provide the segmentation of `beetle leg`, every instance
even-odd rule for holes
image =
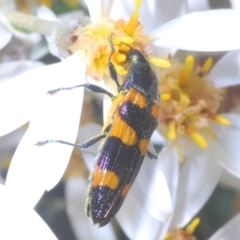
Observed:
[[[60,140],[49,140],[41,141],[35,144],[38,146],[42,146],[49,143],[58,143],[72,146],[82,148],[87,148],[91,146],[103,138],[106,137],[106,134],[101,134],[97,135],[89,139],[89,140],[82,144],[78,144],[72,143],[66,141]]]
[[[119,89],[120,87],[120,85],[117,78],[117,73],[115,68],[112,62],[111,63],[111,58],[113,54],[115,51],[113,42],[112,38],[113,34],[112,32],[111,35],[109,37],[109,42],[111,49],[111,54],[109,56],[108,66],[110,74],[111,77],[116,84]]]
[[[113,94],[102,88],[98,86],[91,84],[85,83],[87,84],[83,84],[70,87],[65,87],[52,90],[48,91],[48,94],[52,95],[60,91],[66,90],[70,90],[81,87],[84,87],[89,90],[96,93],[100,93],[108,95],[111,98],[113,98]]]

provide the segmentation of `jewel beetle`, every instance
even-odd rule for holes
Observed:
[[[93,171],[90,176],[88,195],[86,202],[86,211],[88,216],[92,218],[93,222],[100,227],[106,225],[117,213],[136,178],[146,154],[153,158],[155,156],[148,151],[149,142],[153,132],[156,128],[158,124],[158,118],[160,113],[158,80],[154,71],[142,52],[136,49],[131,48],[126,54],[126,60],[123,68],[127,70],[127,74],[123,76],[123,85],[118,84],[117,75],[110,57],[109,58],[109,71],[112,78],[118,86],[118,93],[115,97],[109,92],[102,88],[91,84],[84,84],[68,88],[55,89],[48,93],[53,94],[61,90],[69,90],[78,87],[84,87],[93,92],[106,94],[112,98],[112,105],[109,112],[108,122],[103,129],[102,134],[95,136],[85,143],[80,145],[70,143],[60,140],[49,140],[40,142],[36,145],[43,145],[50,142],[56,142],[84,148],[86,148],[104,138],[95,160],[95,166]]]

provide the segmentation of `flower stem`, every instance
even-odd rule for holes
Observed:
[[[57,24],[57,22],[55,21],[49,21],[35,17],[35,16],[27,14],[15,10],[12,10],[5,12],[4,15],[8,20],[13,27],[22,31],[26,31],[39,33],[45,35],[50,35]]]

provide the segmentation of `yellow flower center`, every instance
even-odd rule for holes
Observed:
[[[108,65],[109,57],[111,54],[111,60],[118,74],[123,75],[127,74],[127,72],[124,68],[124,63],[126,60],[126,53],[132,48],[140,50],[152,63],[162,67],[169,67],[170,65],[168,61],[161,59],[154,58],[149,56],[150,42],[149,38],[143,31],[143,27],[139,22],[139,11],[142,1],[140,0],[135,0],[135,8],[128,22],[123,19],[119,19],[118,21],[114,21],[107,17],[100,22],[86,26],[85,28],[79,27],[72,32],[73,43],[67,48],[72,54],[79,50],[83,51],[85,55],[87,67],[87,74],[97,80],[109,78],[109,74]],[[110,35],[112,37],[111,46],[109,40]]]
[[[200,223],[200,219],[199,218],[195,218],[186,228],[187,229],[176,229],[166,233],[164,240],[196,240],[196,237],[191,234],[193,234]]]
[[[185,64],[172,63],[172,67],[163,71],[160,80],[160,85],[161,99],[160,103],[161,109],[160,122],[159,131],[170,140],[174,140],[183,135],[187,135],[199,146],[203,148],[207,148],[207,140],[203,137],[203,132],[211,132],[209,121],[213,120],[221,124],[230,125],[229,120],[215,113],[216,112],[223,97],[223,91],[214,87],[211,82],[207,80],[206,76],[211,68],[212,64],[212,59],[210,58],[206,60],[203,66],[195,66],[193,56],[188,56],[185,61]]]

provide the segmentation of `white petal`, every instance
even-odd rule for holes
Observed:
[[[181,0],[175,1],[176,0],[163,1],[149,0],[147,1],[142,1],[142,5],[140,11],[140,21],[143,25],[144,27],[144,31],[148,33],[157,27],[162,25],[169,21],[185,14],[186,14],[188,9],[187,4],[185,0]],[[132,13],[134,8],[134,1],[123,1],[124,8],[124,15],[129,17]]]
[[[30,209],[21,209],[21,206],[19,206],[18,209],[10,209],[15,212],[2,212],[0,208],[1,215],[0,222],[2,229],[0,234],[0,238],[6,240],[18,239],[33,240],[31,239],[40,240],[44,239],[51,240],[57,240],[56,236],[53,233],[46,224],[41,218],[34,210]],[[6,206],[2,206],[3,209]]]
[[[84,143],[89,140],[93,137],[97,135],[101,134],[102,127],[99,125],[95,123],[90,123],[85,125],[81,127],[80,127],[78,135],[78,141],[80,144]],[[92,151],[96,153],[98,149],[101,142],[102,141],[100,141],[90,146],[85,150],[90,151]],[[85,149],[80,149],[84,152]]]
[[[103,119],[104,123],[106,123],[109,111],[112,105],[112,100],[109,96],[105,95],[104,94],[103,101]],[[115,96],[117,95],[117,92],[112,90],[111,90],[110,86],[109,86],[105,84],[103,86],[104,90],[105,89],[111,93]]]
[[[157,219],[153,218],[145,212],[144,211],[140,211],[137,220],[138,220],[135,224],[136,231],[135,229],[135,231],[132,239],[136,240],[155,239],[156,239],[157,235],[160,230],[159,228],[161,224]]]
[[[68,77],[68,71],[71,71],[72,66],[79,64],[79,60],[75,58],[77,61],[72,62],[67,59],[59,63],[46,66],[43,68],[39,68],[26,72],[4,82],[0,84],[0,108],[1,112],[0,125],[0,136],[4,135],[14,130],[30,120],[31,115],[36,108],[36,101],[38,101],[43,94],[46,95],[47,90],[51,89],[51,84],[58,82],[58,77],[64,76],[67,81]]]
[[[208,154],[208,152],[201,149],[197,146],[192,145],[195,143],[192,143],[191,148],[185,155],[186,159],[188,159],[181,170],[179,180],[178,190],[175,208],[174,209],[174,216],[170,227],[173,229],[184,227],[193,217],[201,208],[206,202],[215,188],[219,180],[222,168],[213,160],[211,155]]]
[[[240,214],[238,214],[226,224],[222,227],[214,234],[208,239],[211,240],[220,240],[237,239],[235,240],[240,239],[240,230],[239,226],[240,218]]]
[[[48,74],[48,70],[55,70],[55,64],[48,67],[35,69],[27,72],[0,84],[0,108],[1,112],[0,125],[0,136],[8,133],[12,131],[29,121],[32,109],[35,107],[33,103],[39,96],[38,88],[49,79],[45,76]]]
[[[159,156],[159,160],[161,161],[162,165],[162,170],[164,174],[171,196],[172,203],[173,207],[175,204],[177,191],[179,174],[179,158],[177,150],[177,148],[175,148],[175,146],[174,142],[168,142],[164,148],[162,150]]]
[[[96,135],[101,133],[101,126],[100,126],[96,124],[87,124],[79,129],[78,139],[79,143],[83,143],[90,139],[92,137]],[[90,172],[92,172],[94,165],[94,157],[95,157],[101,143],[101,141],[98,142],[91,146],[86,149],[81,149],[81,152],[83,155],[85,163],[88,168]]]
[[[240,50],[234,50],[236,51],[231,51],[224,55],[216,64],[211,71],[208,76],[208,79],[213,82],[215,87],[220,88],[222,88],[235,85],[240,84]]]
[[[104,6],[104,9],[106,9],[104,13],[103,12],[103,16],[109,16],[112,20],[116,20],[116,21],[123,17],[123,8],[122,4],[123,4],[121,0],[116,0],[114,1],[110,1],[111,5],[109,4],[105,1],[104,0],[104,4],[107,6]],[[108,9],[107,7],[108,5]]]
[[[20,128],[0,138],[0,161],[11,158],[13,154],[13,150],[16,149],[16,148],[19,143],[25,132],[24,128]],[[1,165],[0,169],[4,168],[4,166],[1,161]]]
[[[49,46],[44,42],[46,41],[41,41],[40,43],[36,45],[31,48],[31,51],[29,55],[29,59],[33,61],[35,60],[35,61],[40,59],[47,55],[49,52]]]
[[[0,27],[0,37],[1,35],[0,42],[0,49],[1,49],[6,46],[11,39],[12,37],[12,33],[5,29],[1,26]]]
[[[188,10],[189,12],[200,11],[206,10],[210,9],[209,1],[207,0],[196,1],[194,0],[187,0],[188,4]]]
[[[86,215],[85,210],[85,205],[87,189],[87,180],[80,176],[78,178],[70,179],[66,182],[65,194],[66,200],[66,206],[71,225],[73,228],[75,235],[78,239],[100,239],[98,240],[113,239],[111,240],[117,239],[115,235],[113,227],[111,223],[101,228],[97,228],[97,227],[93,225],[92,220]]]
[[[199,51],[225,51],[232,50],[240,48],[240,32],[236,30],[240,21],[240,10],[224,9],[222,10],[212,10],[200,12],[191,13],[179,18],[172,21],[156,29],[151,33],[156,37],[154,41],[154,45],[164,47],[174,47],[180,49]]]
[[[230,0],[232,7],[233,8],[240,9],[240,1],[238,0]]]
[[[14,62],[10,62],[2,63],[0,65],[0,81],[1,81],[12,78],[15,76],[32,69],[43,66],[45,65],[41,62],[27,61],[12,61]]]
[[[1,186],[0,197],[1,195],[0,216],[0,222],[1,228],[0,235],[0,239],[8,240],[17,239],[23,239],[30,240],[34,239],[39,240],[45,239],[50,240],[58,240],[53,233],[46,224],[36,212],[32,208],[27,208],[23,205],[19,204],[18,198],[12,198],[3,186]]]
[[[12,193],[13,197],[18,199],[18,202],[24,203],[26,205],[30,208],[34,206],[39,200],[42,196],[46,189],[45,175],[47,171],[48,163],[45,162],[45,159],[42,159],[41,162],[37,161],[37,158],[31,158],[35,153],[33,149],[29,147],[29,145],[34,146],[31,133],[27,130],[18,147],[14,155],[10,165],[5,185],[8,190]],[[21,158],[17,157],[20,156]]]
[[[37,10],[37,16],[40,18],[50,21],[56,21],[57,19],[57,18],[54,12],[52,11],[48,8],[43,5],[41,5]]]
[[[139,240],[152,239],[156,239],[157,236],[159,231],[159,227],[161,223],[156,219],[151,217],[147,212],[142,209],[137,201],[135,196],[133,195],[132,191],[130,191],[125,200],[121,208],[117,214],[116,217],[119,223],[126,235],[127,235],[129,239]]]
[[[75,142],[79,123],[79,118],[82,106],[83,88],[79,88],[71,91],[61,91],[49,97],[46,92],[36,104],[36,108],[28,130],[18,147],[15,153],[10,166],[6,182],[7,186],[15,191],[26,192],[24,196],[30,205],[34,205],[44,191],[50,189],[56,185],[60,179],[67,165],[72,151],[72,147],[65,145],[61,145],[58,143],[50,143],[40,147],[34,145],[40,141],[49,140],[62,140],[70,142]],[[60,76],[55,75],[55,81],[51,81],[50,90],[66,86],[74,86],[84,81],[85,73],[85,65],[79,61],[79,55],[74,55],[65,61],[65,65],[63,64],[59,65],[62,69],[57,68],[56,70]],[[67,66],[71,67],[70,70]]]
[[[142,166],[135,182],[131,190],[135,196],[140,205],[151,217],[155,218],[160,221],[166,221],[171,215],[172,210],[170,194],[168,188],[164,175],[162,171],[161,161],[157,160],[152,160],[146,157],[143,162]]]
[[[127,235],[129,239],[133,239],[134,232],[136,231],[136,222],[139,220],[140,212],[141,211],[147,215],[146,212],[143,211],[136,200],[131,190],[126,197],[126,198],[124,201],[122,206],[116,215],[116,220],[117,218],[118,222],[126,235]],[[154,220],[158,222],[155,218]]]
[[[120,224],[130,239],[138,240],[145,239],[162,239],[165,235],[167,229],[171,219],[163,223],[156,219],[156,216],[153,217],[146,212],[145,205],[142,206],[142,201],[139,201],[139,198],[146,199],[146,202],[150,200],[147,198],[148,194],[151,202],[156,206],[152,206],[153,208],[157,206],[163,204],[167,208],[169,208],[169,202],[164,204],[166,196],[165,197],[166,192],[161,194],[161,180],[153,178],[150,186],[146,186],[146,182],[142,188],[145,188],[146,196],[142,197],[134,192],[134,190],[129,192],[129,197],[128,195],[125,203],[124,203],[122,208],[119,212],[119,217],[117,214],[117,219],[121,220]],[[159,160],[153,160],[145,159],[145,164],[142,168],[144,173],[146,167],[153,162],[157,161],[161,162],[161,166],[165,175],[170,188],[172,196],[173,197],[176,192],[178,176],[178,160],[176,152],[171,144],[164,148],[159,156]],[[136,182],[139,181],[138,178],[143,181],[138,184],[141,184],[146,181],[149,182],[148,180],[142,179],[143,175],[139,175]],[[152,175],[155,176],[158,174],[159,170],[152,169]],[[154,189],[152,188],[155,183],[156,188],[155,189],[156,193],[153,192]],[[132,192],[134,194],[136,201],[132,197]],[[148,191],[149,187],[152,191]],[[141,202],[140,207],[138,202]],[[156,207],[156,212],[159,211]],[[170,213],[168,217],[172,216]],[[127,223],[123,222],[127,220]]]
[[[41,39],[41,35],[36,33],[29,33],[29,34],[22,32],[18,31],[13,27],[12,26],[8,20],[4,15],[3,15],[0,16],[0,21],[6,28],[9,31],[16,37],[21,40],[29,44],[31,44],[33,45],[38,43]]]
[[[90,0],[85,1],[87,5],[91,18],[91,19],[93,23],[97,23],[98,22],[106,17],[110,17],[115,20],[119,18],[121,13],[122,13],[121,4],[122,3],[118,0],[114,1],[110,0],[102,0],[98,1]],[[116,10],[118,7],[118,13]],[[114,17],[114,14],[117,14],[117,16],[115,15]]]
[[[158,130],[155,130],[153,133],[152,137],[151,138],[151,142],[156,145],[162,145],[166,142],[165,138],[163,138],[162,134],[161,136]]]
[[[240,177],[240,163],[239,146],[238,142],[240,138],[240,115],[234,114],[221,114],[225,117],[230,120],[231,124],[230,126],[227,126],[215,123],[212,124],[211,127],[214,131],[217,137],[216,141],[210,140],[209,141],[209,145],[210,143],[213,148],[215,148],[214,155],[219,163],[224,166],[226,170],[238,177]]]
[[[175,147],[174,142],[170,143],[168,143],[165,148],[164,147],[159,156],[159,157],[162,163],[162,168],[168,185],[171,196],[172,204],[174,208],[177,196],[177,192],[179,176],[179,160],[177,150]],[[172,221],[167,221],[165,222],[160,224],[159,226],[158,237],[157,239],[163,239],[168,229],[171,222]]]

